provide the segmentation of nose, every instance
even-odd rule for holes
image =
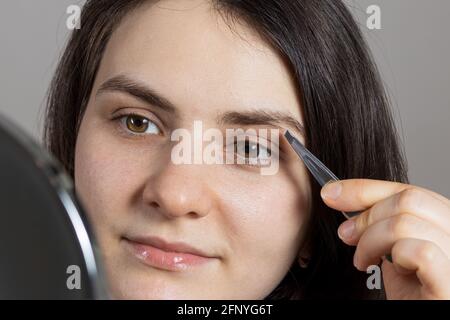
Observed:
[[[213,207],[214,198],[214,194],[209,185],[209,178],[205,171],[204,165],[184,164],[180,165],[169,162],[164,167],[159,170],[148,179],[143,192],[144,201],[155,210],[171,219],[177,218],[185,216],[196,218],[204,217],[210,213]]]

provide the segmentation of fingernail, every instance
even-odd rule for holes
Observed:
[[[334,200],[335,200],[340,196],[342,189],[342,183],[338,182],[335,182],[327,184],[322,188],[321,194],[323,198],[328,198]]]
[[[347,220],[343,223],[342,223],[338,229],[338,234],[341,239],[349,240],[352,236],[356,225],[354,220]]]

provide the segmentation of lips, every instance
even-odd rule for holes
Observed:
[[[183,271],[211,262],[217,258],[183,242],[178,242],[170,243],[160,238],[154,237],[131,237],[123,239],[129,251],[144,264],[160,269],[171,271]]]

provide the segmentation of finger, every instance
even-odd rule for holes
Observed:
[[[450,260],[446,254],[434,243],[429,241],[416,239],[401,239],[395,243],[392,249],[393,264],[400,268],[415,271],[418,278],[422,285],[422,289],[424,296],[433,299],[450,299]]]
[[[340,211],[360,211],[365,210],[372,206],[377,202],[404,190],[410,188],[417,188],[429,194],[436,199],[450,206],[450,200],[432,191],[422,188],[402,183],[378,180],[362,179],[348,179],[326,184],[321,190],[321,196],[325,203],[330,207]]]
[[[368,227],[382,220],[401,214],[409,214],[428,221],[445,232],[450,235],[450,207],[433,197],[429,194],[420,189],[414,188],[408,188],[387,198],[376,203],[376,204],[353,219],[357,225],[351,241],[357,241]],[[343,225],[342,229],[347,227]]]
[[[443,252],[450,256],[450,236],[427,221],[408,214],[403,214],[387,219],[383,220],[370,226],[360,237],[354,257],[354,264],[360,270],[365,270],[369,265],[378,264],[382,256],[390,253],[395,242],[401,239],[408,238],[413,238],[431,241],[440,247]]]

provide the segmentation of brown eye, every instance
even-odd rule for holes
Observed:
[[[144,117],[138,115],[131,114],[121,117],[121,121],[131,133],[136,134],[153,134],[157,135],[162,133],[161,132],[157,125],[152,121]]]
[[[240,157],[250,164],[257,163],[265,163],[270,161],[271,154],[271,150],[265,146],[259,143],[254,142],[247,139],[236,142],[235,146],[236,150],[235,150],[238,157]]]
[[[131,116],[127,116],[126,122],[128,130],[138,133],[143,133],[147,130],[148,126],[148,119],[141,117],[133,115],[129,115]]]

